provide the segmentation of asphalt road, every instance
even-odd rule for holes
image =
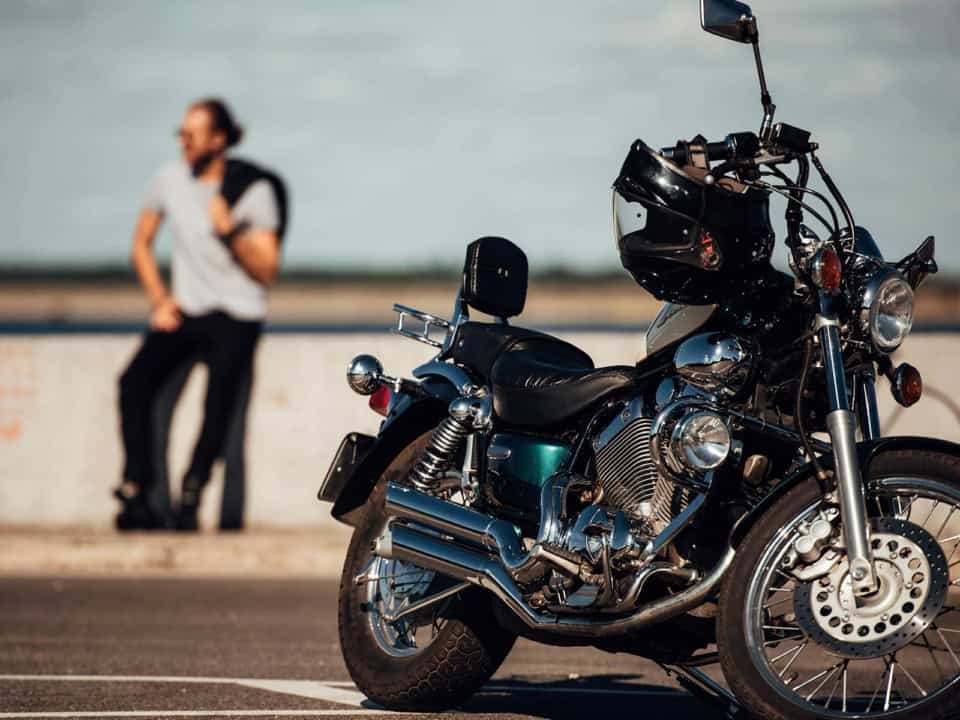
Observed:
[[[0,579],[0,717],[355,717],[384,714],[355,691],[341,659],[336,626],[336,583],[322,580],[73,579]],[[592,650],[543,647],[521,640],[490,684],[458,710],[443,716],[454,718],[578,718],[616,713],[645,719],[718,716],[716,710],[683,691],[655,665],[642,659]]]

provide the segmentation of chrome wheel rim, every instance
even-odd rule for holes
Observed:
[[[782,563],[798,535],[801,524],[819,514],[822,502],[810,503],[769,541],[748,583],[744,615],[747,646],[753,664],[776,693],[791,704],[822,717],[878,717],[929,703],[960,681],[960,490],[929,479],[900,477],[879,480],[870,485],[868,512],[884,543],[902,537],[890,554],[898,553],[896,559],[884,558],[886,583],[871,608],[866,602],[862,611],[841,606],[844,558],[825,587],[810,587],[783,570]],[[925,563],[907,564],[920,547],[930,548],[930,537],[942,555],[931,549]],[[923,576],[917,588],[912,587],[913,576],[896,578],[908,568]],[[858,657],[855,651],[861,633],[866,657]],[[834,619],[839,612],[840,628],[823,623]],[[849,623],[850,633],[840,631]],[[916,605],[909,603],[911,591]],[[902,612],[906,598],[908,613]]]
[[[374,556],[364,573],[366,585],[366,615],[373,637],[382,651],[393,657],[410,657],[420,653],[431,644],[446,623],[439,613],[446,603],[439,603],[428,611],[403,617],[391,622],[384,616],[393,616],[427,595],[436,577],[436,573],[401,561],[381,558]]]

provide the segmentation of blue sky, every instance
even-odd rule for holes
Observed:
[[[631,141],[639,137],[658,147],[701,132],[712,139],[760,124],[759,94],[749,47],[704,34],[698,26],[697,0],[554,2],[423,0],[419,2],[188,2],[2,0],[0,6],[0,183],[5,229],[0,236],[0,264],[125,263],[133,220],[154,169],[177,154],[172,132],[186,104],[200,95],[219,94],[230,101],[249,134],[239,153],[277,168],[293,187],[293,217],[285,255],[288,266],[391,268],[460,262],[466,242],[484,233],[506,235],[525,248],[534,267],[560,264],[583,269],[618,267],[611,234],[609,188]],[[822,158],[846,194],[859,223],[869,227],[889,258],[905,255],[928,234],[936,234],[942,267],[960,273],[958,176],[960,128],[960,5],[954,0],[813,0],[803,3],[755,2],[767,75],[780,120],[813,130]],[[775,202],[775,223],[782,238],[782,206]]]

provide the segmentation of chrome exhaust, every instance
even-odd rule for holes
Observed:
[[[702,603],[716,589],[733,559],[735,551],[730,547],[711,571],[699,582],[677,593],[647,604],[625,617],[610,619],[590,619],[541,614],[525,602],[517,584],[517,578],[527,576],[550,563],[549,553],[524,552],[519,538],[510,523],[411,489],[388,484],[385,510],[402,522],[392,521],[374,549],[377,555],[414,564],[490,590],[531,628],[563,635],[598,638],[619,636],[677,616]],[[402,524],[404,520],[421,526]]]

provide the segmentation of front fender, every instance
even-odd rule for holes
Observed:
[[[360,516],[356,511],[364,505],[381,475],[399,453],[422,434],[434,428],[447,414],[449,400],[438,397],[414,398],[406,396],[385,424],[369,449],[352,474],[345,482],[342,490],[334,503],[331,513],[334,519],[355,527]]]
[[[871,463],[879,455],[886,452],[906,450],[936,452],[960,457],[960,445],[940,439],[923,437],[903,436],[890,436],[861,442],[856,445],[862,476],[868,476]],[[770,507],[794,487],[815,476],[815,472],[812,463],[807,463],[782,480],[755,506],[738,520],[731,533],[730,540],[732,546],[736,548],[758,519],[764,515]],[[819,459],[821,465],[826,468],[832,468],[834,463],[833,457],[828,454]]]

